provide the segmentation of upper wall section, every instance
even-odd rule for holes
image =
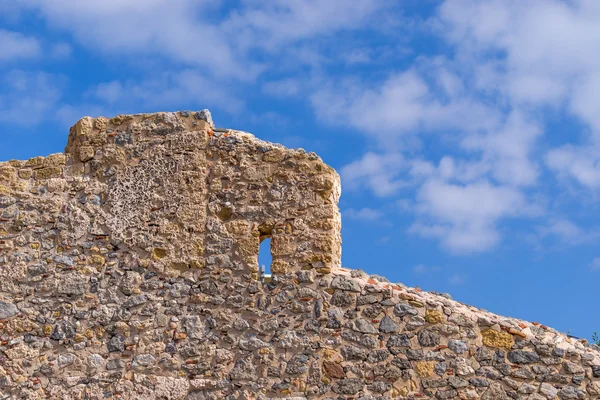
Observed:
[[[316,269],[322,274],[340,266],[340,217],[337,204],[341,192],[338,174],[314,154],[262,141],[245,132],[215,129],[209,111],[198,112],[189,112],[123,115],[110,119],[85,117],[72,127],[65,153],[23,162],[14,161],[0,166],[2,173],[0,182],[7,191],[9,186],[27,197],[43,183],[48,185],[48,193],[39,198],[46,202],[51,198],[56,207],[68,207],[65,223],[74,225],[71,230],[63,231],[61,241],[65,246],[74,246],[87,233],[109,238],[115,247],[128,249],[133,262],[143,262],[169,274],[179,274],[211,264],[229,267],[253,280],[257,278],[259,242],[271,236],[272,272],[282,279],[301,269]],[[89,213],[77,211],[83,203]],[[83,190],[75,199],[68,194]]]

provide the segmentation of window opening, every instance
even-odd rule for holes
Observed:
[[[271,267],[272,260],[271,249],[271,237],[267,237],[261,241],[259,249],[258,261],[259,267],[259,279],[264,283],[268,283],[272,280]]]

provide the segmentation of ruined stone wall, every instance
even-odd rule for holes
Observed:
[[[447,295],[427,293],[340,266],[339,176],[314,154],[260,141],[248,133],[214,128],[209,112],[201,111],[82,119],[72,128],[65,153],[0,164],[0,399],[256,399],[279,398],[314,399],[384,398],[491,399],[600,399],[600,355],[597,348],[538,324],[501,317],[451,300]],[[259,242],[271,237],[272,281],[262,282],[258,273]]]

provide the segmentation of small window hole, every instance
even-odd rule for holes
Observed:
[[[266,283],[270,282],[272,277],[271,272],[272,255],[271,254],[271,237],[267,237],[261,240],[259,251],[258,259],[259,269],[259,278],[262,283]]]

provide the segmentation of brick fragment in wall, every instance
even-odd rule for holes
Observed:
[[[502,317],[454,301],[447,295],[425,292],[341,267],[341,219],[337,204],[341,192],[338,174],[313,153],[265,142],[246,132],[216,128],[208,110],[80,119],[71,129],[64,153],[0,163],[0,398],[53,399],[88,398],[153,399],[359,399],[402,398],[473,399],[594,399],[600,397],[600,354],[597,348],[536,323]],[[258,261],[260,242],[271,238],[272,276],[262,276]]]

